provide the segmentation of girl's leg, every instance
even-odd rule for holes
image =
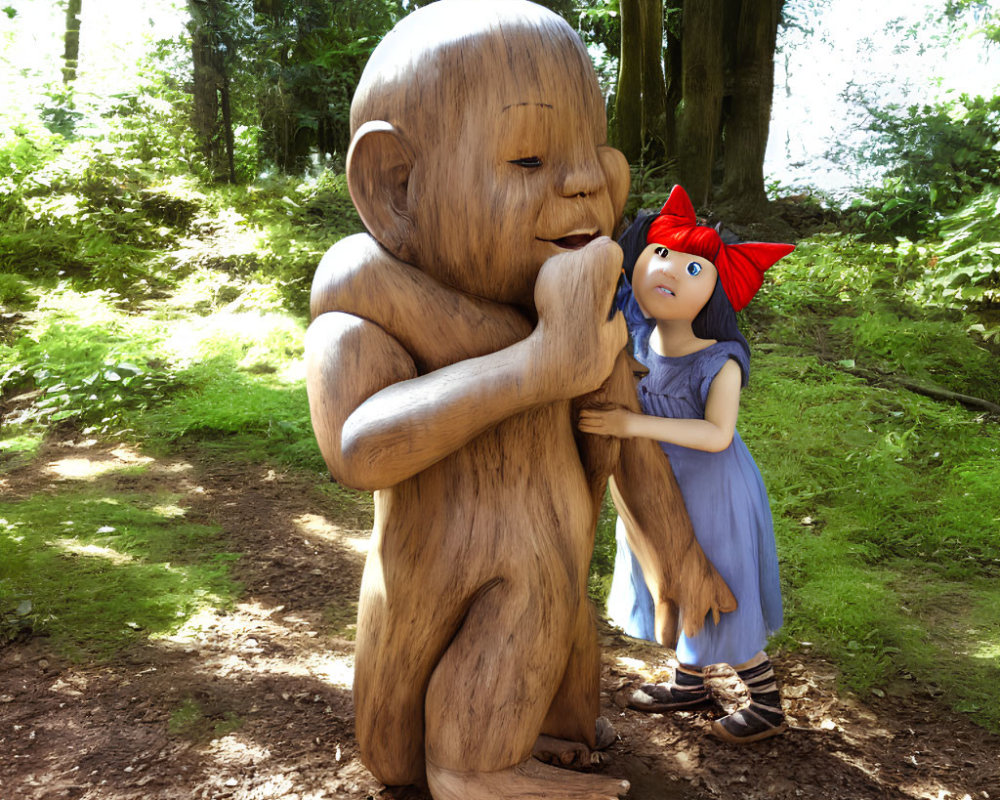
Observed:
[[[700,667],[682,664],[677,668],[673,681],[666,683],[641,685],[629,700],[630,707],[649,712],[718,710],[718,704],[704,683],[704,674]]]
[[[738,675],[748,688],[751,700],[749,705],[713,722],[712,733],[722,739],[732,743],[744,743],[756,741],[780,734],[786,729],[780,696],[772,665],[766,653],[762,651],[751,660],[735,667]]]

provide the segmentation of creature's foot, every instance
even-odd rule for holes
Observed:
[[[549,764],[580,769],[591,767],[591,751],[584,743],[565,740],[549,736],[543,734],[539,736],[533,748],[532,756],[540,761]]]
[[[615,742],[617,735],[611,723],[603,716],[596,720],[595,748],[593,752],[585,743],[561,739],[541,734],[533,747],[532,756],[544,763],[578,769],[586,769],[599,762],[596,751],[605,750]]]
[[[434,800],[616,800],[628,793],[629,781],[604,776],[572,772],[543,764],[533,759],[528,760],[508,769],[486,773],[456,772],[427,764],[428,783]]]

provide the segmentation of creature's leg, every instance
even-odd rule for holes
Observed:
[[[575,774],[529,760],[532,749],[567,670],[574,639],[564,632],[577,630],[578,599],[539,582],[534,593],[504,581],[483,592],[470,607],[462,626],[435,669],[428,688],[426,711],[427,778],[434,800],[510,800],[539,797],[608,800],[621,796],[628,788],[627,782],[602,776]],[[594,717],[592,709],[589,713],[591,738]]]
[[[374,547],[367,563],[361,593],[355,663],[354,694],[356,729],[363,762],[381,782],[391,786],[426,784],[424,748],[424,702],[427,685],[439,655],[444,649],[460,618],[458,610],[429,607],[436,593],[424,591],[407,592],[407,585],[422,590],[423,583],[418,581],[392,587],[393,600],[390,606],[384,584],[384,573]]]
[[[550,707],[542,729],[543,735],[537,740],[533,750],[535,757],[552,764],[580,767],[591,766],[591,750],[608,746],[614,739],[614,732],[605,719],[603,731],[606,735],[602,741],[598,741],[596,719],[599,708],[599,681],[600,657],[592,611],[588,601],[582,598],[576,614],[576,625],[573,635],[573,643],[563,680]]]
[[[543,733],[557,738],[584,743],[589,747],[595,747],[595,722],[599,709],[600,653],[597,641],[595,623],[589,601],[582,597],[575,613],[572,646],[562,680],[550,707],[542,728]]]

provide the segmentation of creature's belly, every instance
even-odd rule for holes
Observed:
[[[487,573],[503,573],[541,560],[563,565],[573,582],[585,581],[593,542],[593,513],[592,502],[571,427],[568,403],[562,403],[514,416],[471,441],[468,445],[409,481],[376,493],[375,545],[386,568],[405,563],[407,569],[427,570],[460,563],[474,582]]]

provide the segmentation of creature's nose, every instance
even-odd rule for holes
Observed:
[[[567,165],[563,174],[559,189],[561,196],[569,198],[577,197],[583,198],[597,193],[605,188],[605,177],[596,154],[594,158],[577,160]]]

